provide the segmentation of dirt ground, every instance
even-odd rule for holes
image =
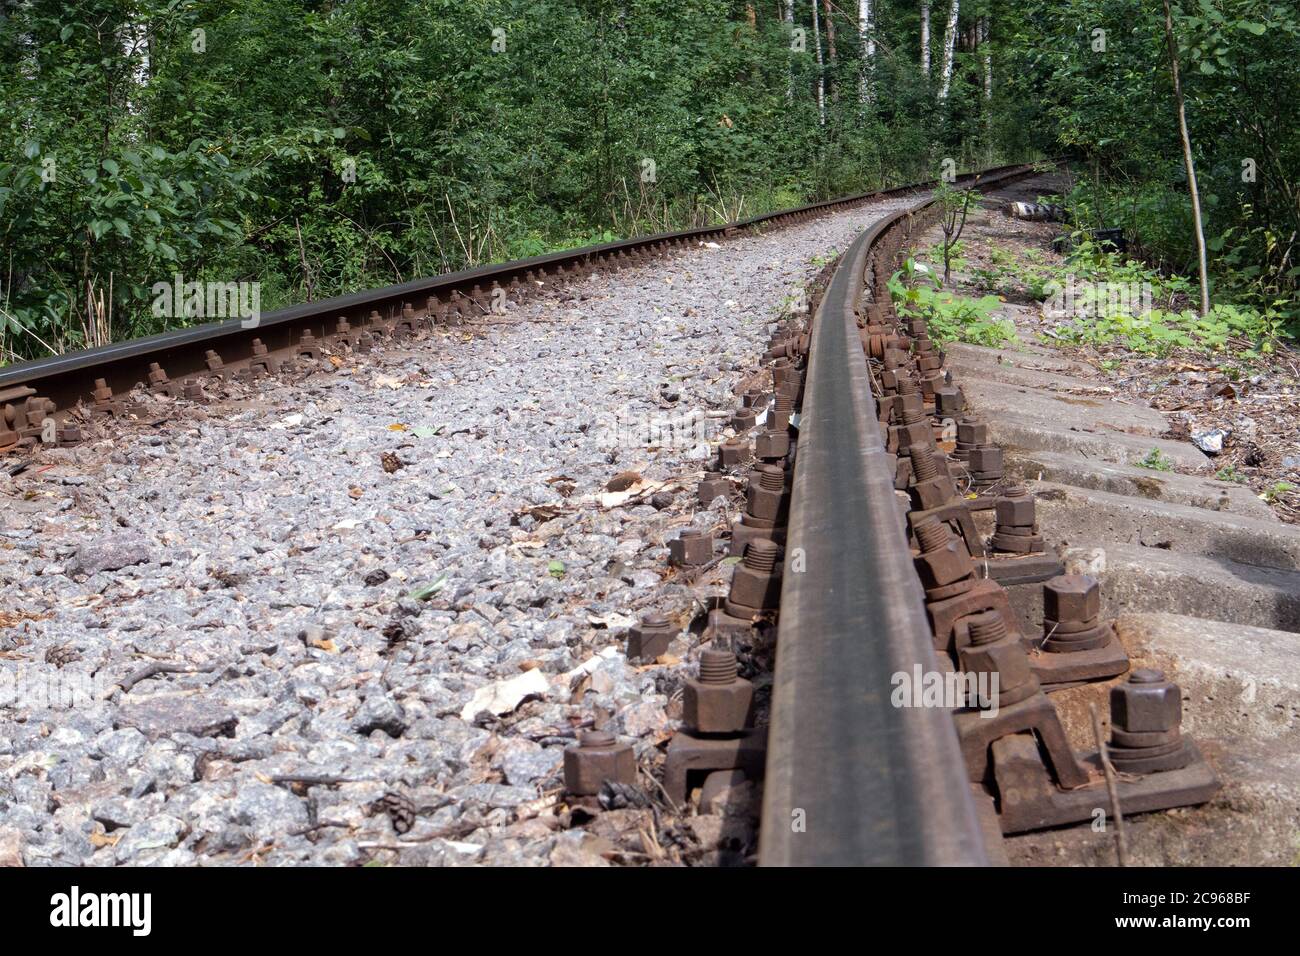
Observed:
[[[964,264],[953,272],[952,289],[965,296],[999,295],[1007,304],[998,312],[1014,323],[1020,340],[1058,349],[1093,368],[1097,383],[1113,390],[1115,397],[1136,400],[1169,414],[1169,438],[1189,440],[1208,435],[1211,447],[1203,447],[1224,479],[1243,483],[1269,504],[1281,520],[1300,524],[1300,351],[1285,342],[1276,343],[1273,353],[1254,358],[1243,355],[1252,343],[1234,339],[1221,351],[1179,348],[1160,358],[1130,350],[1121,342],[1095,346],[1059,342],[1052,335],[1064,320],[1045,316],[1041,303],[1033,298],[1023,279],[1032,273],[1065,268],[1066,258],[1054,249],[1052,239],[1070,234],[1071,226],[1062,223],[1026,221],[1009,216],[1005,210],[1011,201],[1035,202],[1064,192],[1069,186],[1065,173],[1059,172],[1008,186],[987,196],[969,218],[962,234]],[[988,288],[975,274],[996,267],[995,257],[1010,257],[1024,270],[997,288]],[[1216,454],[1212,449],[1216,430],[1222,433],[1222,450]],[[931,246],[942,237],[936,227],[924,239]],[[1188,301],[1174,301],[1173,309],[1189,307]]]

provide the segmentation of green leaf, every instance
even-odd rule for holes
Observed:
[[[1266,25],[1262,23],[1248,22],[1242,22],[1238,25],[1243,29],[1257,36],[1263,35],[1266,31]]]
[[[443,574],[430,584],[417,588],[410,593],[409,597],[414,600],[421,601],[427,600],[442,589],[445,585],[448,578],[447,574]]]
[[[565,566],[563,562],[557,559],[552,559],[548,564],[547,569],[549,574],[558,580],[563,579],[565,572]]]
[[[114,160],[110,158],[107,158],[102,161],[103,168],[111,175],[116,176],[120,170],[119,164]]]
[[[67,42],[74,32],[73,26],[69,25],[68,26],[64,26],[60,33],[61,42]]]
[[[129,224],[124,220],[120,218],[113,218],[113,227],[118,234],[125,238],[129,238],[131,233]]]

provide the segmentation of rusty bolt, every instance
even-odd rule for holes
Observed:
[[[699,733],[714,734],[739,733],[753,724],[753,686],[751,682],[737,676],[737,662],[735,654],[730,651],[709,648],[702,652],[698,679],[687,680],[683,689],[683,724]]]
[[[914,530],[922,552],[916,560],[916,566],[924,587],[928,590],[947,586],[970,576],[975,568],[965,544],[960,538],[952,535],[947,525],[935,519],[920,523]]]
[[[671,563],[681,566],[699,566],[707,564],[712,559],[713,545],[712,534],[708,531],[695,528],[687,528],[682,530],[679,536],[669,542],[669,557]]]
[[[727,613],[738,618],[749,618],[759,611],[778,607],[779,603],[782,576],[781,569],[776,565],[779,549],[775,542],[768,538],[759,537],[750,541],[746,546],[742,562],[735,566],[728,596],[725,606]]]
[[[222,369],[224,365],[223,361],[217,352],[213,350],[207,350],[205,357],[206,365],[210,371],[216,371]]]
[[[996,525],[1017,528],[1033,528],[1036,518],[1035,500],[1021,484],[1007,490],[1003,496],[998,498],[995,503]]]
[[[767,401],[767,395],[762,389],[756,388],[750,388],[742,395],[742,401],[744,406],[750,408],[761,408],[765,406]]]
[[[612,734],[601,731],[594,731],[583,734],[579,744],[566,748],[564,755],[564,770],[565,788],[571,795],[590,796],[598,794],[602,785],[606,780],[624,784],[635,784],[637,769],[636,759],[631,744],[620,744]]]
[[[1088,575],[1077,574],[1057,576],[1044,583],[1043,592],[1044,618],[1058,622],[1089,622],[1100,616],[1100,589],[1096,579]]]
[[[168,383],[169,379],[166,373],[157,362],[152,362],[149,367],[148,377],[151,385],[160,386]]]
[[[642,616],[639,623],[629,628],[627,656],[631,659],[652,661],[663,655],[678,631],[662,613],[650,612]]]
[[[1166,679],[1163,672],[1153,669],[1138,669],[1131,673],[1127,682],[1113,687],[1110,694],[1110,709],[1112,728],[1128,734],[1153,733],[1163,734],[1178,730],[1181,722],[1181,692],[1177,685]]]
[[[959,444],[975,447],[986,445],[990,443],[991,438],[989,424],[968,418],[959,422],[957,428],[957,440]]]
[[[789,453],[790,443],[789,432],[783,428],[769,428],[756,437],[754,445],[755,456],[761,459],[778,459],[783,458]]]
[[[785,429],[789,424],[790,418],[793,412],[794,400],[793,396],[784,391],[778,391],[775,397],[773,406],[768,419],[768,428]]]
[[[945,472],[941,473],[932,453],[928,447],[920,444],[913,444],[907,449],[912,468],[913,484],[911,489],[914,505],[920,510],[929,510],[940,507],[945,504],[953,497],[954,491],[951,481]]]
[[[1006,635],[1005,623],[997,611],[972,616],[977,619],[970,622],[973,638],[977,628],[994,628],[988,618],[997,618],[1002,625],[1000,638],[979,643],[972,642],[960,651],[959,655],[962,669],[969,674],[997,674],[997,701],[1000,706],[1008,706],[1026,699],[1039,691],[1040,687],[1021,641]]]
[[[964,397],[960,389],[955,386],[948,385],[935,389],[935,411],[937,416],[944,418],[953,418],[961,413],[964,402]]]
[[[732,485],[719,471],[707,471],[698,486],[698,497],[702,506],[707,507],[719,496],[727,496],[731,493]]]
[[[723,442],[719,447],[718,452],[720,466],[724,468],[737,466],[752,460],[753,453],[749,442],[742,438],[737,437]]]
[[[1001,447],[987,444],[971,449],[969,461],[970,470],[974,473],[993,475],[1001,475],[1003,471],[1003,453]]]
[[[737,432],[743,432],[748,430],[754,428],[757,423],[757,415],[755,410],[751,407],[743,407],[735,412],[731,420],[731,424]]]
[[[776,520],[780,514],[785,494],[785,473],[779,465],[765,464],[756,468],[748,487],[746,512],[753,517],[771,521]]]

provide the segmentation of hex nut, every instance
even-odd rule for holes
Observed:
[[[678,566],[699,566],[707,564],[712,558],[713,550],[713,538],[710,532],[694,528],[687,528],[682,530],[678,537],[669,541],[669,562]]]
[[[718,454],[721,467],[732,467],[746,463],[752,459],[753,453],[749,442],[740,438],[734,438],[723,442],[719,447]]]
[[[1162,671],[1151,669],[1137,669],[1130,674],[1128,681],[1112,688],[1110,694],[1110,711],[1112,727],[1124,733],[1164,733],[1179,729],[1181,721],[1181,691],[1175,683],[1167,680]]]
[[[973,420],[965,420],[958,423],[957,430],[957,441],[963,445],[978,446],[988,445],[991,441],[990,426],[986,423]]]
[[[669,645],[678,631],[664,615],[652,612],[642,616],[640,622],[629,628],[627,657],[651,662],[666,653]]]
[[[987,445],[981,445],[971,450],[969,461],[970,471],[978,473],[1001,473],[1003,469],[1003,452],[999,446]]]
[[[636,759],[631,745],[619,743],[613,735],[605,732],[593,731],[583,735],[579,743],[566,748],[564,755],[564,772],[565,788],[569,793],[580,796],[592,796],[598,794],[605,780],[625,784],[635,784],[637,769]]]
[[[718,497],[728,497],[732,490],[731,482],[719,473],[707,473],[698,486],[698,498],[702,506],[707,507]]]
[[[752,473],[747,493],[746,512],[754,517],[774,522],[781,514],[786,499],[784,470],[778,465],[761,465]]]
[[[923,552],[915,561],[924,588],[930,590],[952,584],[969,576],[974,571],[974,565],[963,541],[956,537],[951,537],[944,546],[936,550]]]
[[[1043,584],[1043,613],[1045,618],[1060,622],[1084,622],[1093,620],[1101,614],[1100,589],[1097,580],[1089,575],[1058,575]]]
[[[759,537],[752,540],[746,546],[742,562],[735,566],[727,599],[724,604],[727,613],[742,619],[750,617],[756,612],[779,607],[782,578],[782,570],[776,563],[779,548],[773,540]]]
[[[787,456],[790,448],[790,439],[789,432],[785,429],[772,428],[764,431],[755,439],[754,448],[755,456],[761,459],[779,459]]]
[[[998,525],[1029,528],[1034,525],[1036,517],[1035,501],[1032,496],[1013,497],[999,497],[995,503],[995,518]]]
[[[753,725],[753,686],[751,682],[736,675],[736,657],[732,652],[709,648],[701,654],[699,678],[686,680],[683,690],[683,723],[696,732],[706,734],[730,734],[740,732]]]

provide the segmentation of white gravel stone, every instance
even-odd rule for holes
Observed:
[[[758,367],[773,320],[830,255],[901,200],[894,200],[581,281],[496,316],[343,361],[341,369],[232,386],[210,406],[179,405],[162,424],[112,423],[80,448],[56,450],[0,491],[0,576],[9,583],[7,607],[31,616],[0,631],[0,674],[20,689],[0,706],[0,856],[45,864],[237,863],[254,849],[263,864],[356,863],[399,838],[378,799],[389,792],[416,804],[416,832],[442,835],[384,860],[428,864],[600,862],[581,837],[558,840],[530,809],[560,779],[563,748],[579,726],[606,726],[639,740],[638,753],[674,726],[670,698],[693,662],[633,668],[622,654],[624,628],[591,623],[656,610],[686,616],[708,583],[685,586],[667,566],[667,541],[701,515],[712,526],[723,513],[698,509],[694,484],[726,420],[697,416],[715,432],[650,445],[640,439],[674,416],[735,408],[737,385]],[[460,714],[478,690],[534,671],[546,687],[497,714]],[[602,508],[606,482],[619,471],[636,471],[661,494],[655,500]],[[53,826],[57,791],[85,791],[79,826]],[[149,677],[125,693],[115,685],[153,660],[191,668]],[[71,701],[52,701],[35,693],[55,679],[70,688]],[[58,647],[81,658],[56,669],[44,656]],[[107,825],[117,845],[89,840]],[[383,454],[396,455],[403,467],[385,470]],[[617,652],[581,667],[604,648]]]

